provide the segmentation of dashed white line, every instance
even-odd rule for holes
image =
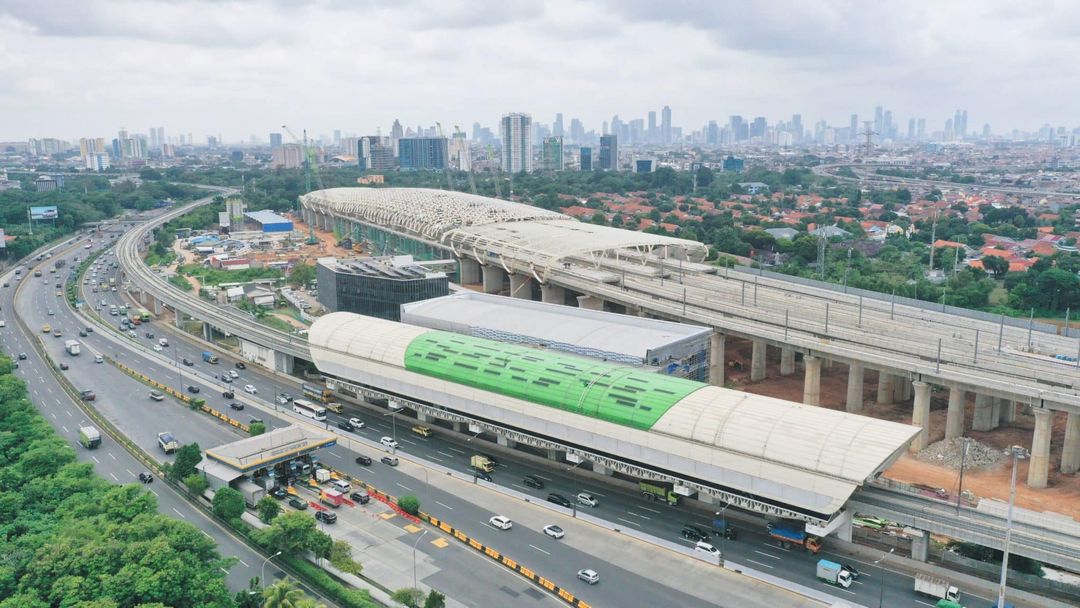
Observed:
[[[175,508],[173,508],[174,512],[181,517],[185,519],[186,519],[186,516],[178,510]]]
[[[639,506],[634,507],[644,510],[652,512],[656,514],[661,514],[661,511],[642,506],[639,505]]]
[[[445,460],[436,456],[430,456],[430,458],[439,462],[445,462]]]
[[[213,537],[206,532],[204,531],[206,530],[199,530],[206,536],[212,539]]]
[[[125,469],[129,475],[133,476],[134,478],[135,474],[130,471],[129,469]]]
[[[627,513],[634,516],[639,517],[646,520],[650,520],[652,518],[647,516],[643,515],[630,511],[627,512]]]
[[[458,449],[454,447],[447,446],[447,449],[456,452],[460,454],[465,454],[465,451]]]
[[[438,501],[433,501],[437,504],[449,510],[453,510],[453,508]]]
[[[119,480],[114,473],[110,472],[109,471],[109,475],[116,481],[119,482]]]
[[[155,495],[155,496],[159,497],[161,496],[157,494],[157,492],[151,489],[149,491]]]
[[[96,456],[91,456],[92,460],[94,460],[95,463],[100,464],[100,462]]]
[[[245,568],[249,568],[250,566],[241,559],[238,556],[237,559]]]
[[[535,546],[535,545],[530,544],[529,546],[534,549],[546,555],[552,555],[547,551]]]
[[[336,458],[340,458],[342,457],[338,454],[334,452],[330,451],[328,451],[328,453]]]
[[[773,559],[777,560],[781,560],[782,558],[781,557],[772,555],[761,551],[755,550],[754,552],[757,554]]]
[[[759,562],[748,558],[746,561],[753,563],[766,568],[772,569],[775,568],[771,565]]]
[[[65,412],[69,417],[73,417],[73,416],[70,410],[66,410],[65,408]]]
[[[53,420],[57,419],[56,414],[54,412],[50,412],[50,415],[55,419]]]
[[[635,526],[640,528],[640,524],[636,522],[619,517],[617,517],[618,520]]]
[[[415,445],[419,445],[417,443],[411,440],[407,439],[403,437],[402,439],[401,437],[401,441],[415,446]]]
[[[394,483],[407,491],[413,491],[412,489],[400,483],[396,482]]]
[[[437,453],[441,455],[445,456],[449,458],[453,458],[453,455],[445,452],[439,451],[437,450],[436,454]]]
[[[115,455],[110,452],[108,455],[115,460],[117,460],[116,459]]]

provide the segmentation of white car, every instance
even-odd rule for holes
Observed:
[[[234,370],[230,370],[229,369],[228,374],[232,379],[238,379],[239,377],[239,373]]]
[[[244,392],[251,394],[256,394],[257,392],[257,388],[252,385],[248,384],[243,387]]]
[[[576,499],[578,504],[583,506],[592,507],[598,507],[598,502],[595,497],[590,494],[585,492],[580,492],[582,493],[577,494]]]
[[[0,328],[6,327],[6,320],[0,319]]]
[[[385,436],[380,439],[380,443],[384,446],[391,449],[396,449],[399,445],[397,441],[392,438],[388,436]]]
[[[157,352],[162,352],[163,350],[162,346],[157,344],[153,345],[153,350]]]
[[[358,418],[349,418],[348,422],[356,429],[360,429],[365,428],[365,423]]]
[[[552,524],[544,526],[543,533],[551,537],[557,539],[562,539],[565,535],[564,531],[561,527]]]
[[[597,584],[599,581],[599,576],[597,572],[591,569],[582,569],[577,572],[577,578],[591,585]]]
[[[490,518],[489,522],[493,527],[504,530],[508,530],[512,528],[512,521],[508,518],[504,516],[498,515]]]
[[[718,558],[720,557],[720,551],[716,547],[709,543],[702,541],[698,541],[695,546],[695,551],[699,552]]]

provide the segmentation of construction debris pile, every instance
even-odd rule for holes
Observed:
[[[1001,450],[968,438],[953,438],[931,444],[916,454],[916,459],[940,465],[953,470],[959,470],[963,464],[964,469],[977,469],[992,466],[1007,458],[1006,454]],[[964,444],[967,444],[966,457],[964,453]]]

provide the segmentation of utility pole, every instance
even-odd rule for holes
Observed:
[[[929,265],[928,272],[933,272],[933,266],[935,250],[934,244],[936,241],[936,226],[937,212],[935,211],[932,221],[932,229],[930,250]]]

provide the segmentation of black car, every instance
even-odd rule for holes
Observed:
[[[63,370],[67,370],[69,369],[69,365],[65,362],[61,362],[60,365],[60,369]]]
[[[526,475],[523,479],[523,484],[528,487],[539,489],[541,489],[545,487],[544,481],[537,476],[533,475]]]
[[[151,473],[143,471],[139,473],[138,477],[139,481],[145,484],[152,483],[154,479]]]
[[[327,511],[317,511],[315,515],[316,519],[323,522],[327,524],[334,524],[337,520],[337,514]]]
[[[475,478],[484,480],[485,481],[492,482],[493,478],[486,472],[478,469],[474,469],[473,474]]]
[[[18,359],[21,360],[25,360],[28,358],[27,357],[26,353],[22,352],[21,351],[18,355]]]
[[[340,420],[338,423],[338,427],[344,430],[351,432],[355,430],[355,427],[347,420]]]
[[[286,491],[279,486],[271,490],[270,493],[271,496],[276,499],[281,500],[285,499],[288,495]]]
[[[349,496],[352,500],[359,504],[367,504],[370,500],[370,496],[367,491],[359,490],[351,493]]]
[[[154,339],[155,335],[153,332],[149,332],[149,331],[145,333],[145,337],[149,339]]]
[[[79,332],[79,336],[82,337],[87,337],[87,332],[84,330],[80,330]]]
[[[185,366],[194,366],[194,362],[191,360],[185,357],[182,361]]]
[[[366,466],[370,466],[372,463],[372,459],[367,456],[361,455],[356,457],[355,462],[360,465]]]
[[[85,328],[85,332],[89,333],[93,333],[93,329],[90,325]]]
[[[857,580],[860,576],[861,572],[849,563],[845,563],[841,565],[843,569],[848,571],[851,575],[852,580]]]
[[[234,366],[238,369],[246,369],[246,365],[242,362],[236,362]]]
[[[232,399],[236,396],[235,395],[233,391],[226,391],[222,392],[222,397],[226,399]]]
[[[244,404],[236,402],[232,402],[229,406],[232,410],[240,411],[244,409]]]
[[[189,385],[186,390],[191,393],[195,394],[199,393],[201,389],[197,386],[193,385]]]
[[[691,524],[685,524],[682,529],[681,536],[689,540],[697,542],[700,541],[707,541],[709,538],[709,532],[701,527]]]
[[[562,495],[557,493],[550,493],[547,497],[547,501],[552,503],[567,508],[571,508],[573,507],[572,503],[569,499]]]
[[[308,506],[306,502],[296,497],[292,497],[288,502],[289,506],[299,510],[306,510]]]
[[[83,390],[80,394],[81,399],[87,401],[94,401],[96,398],[96,394],[91,390]]]

